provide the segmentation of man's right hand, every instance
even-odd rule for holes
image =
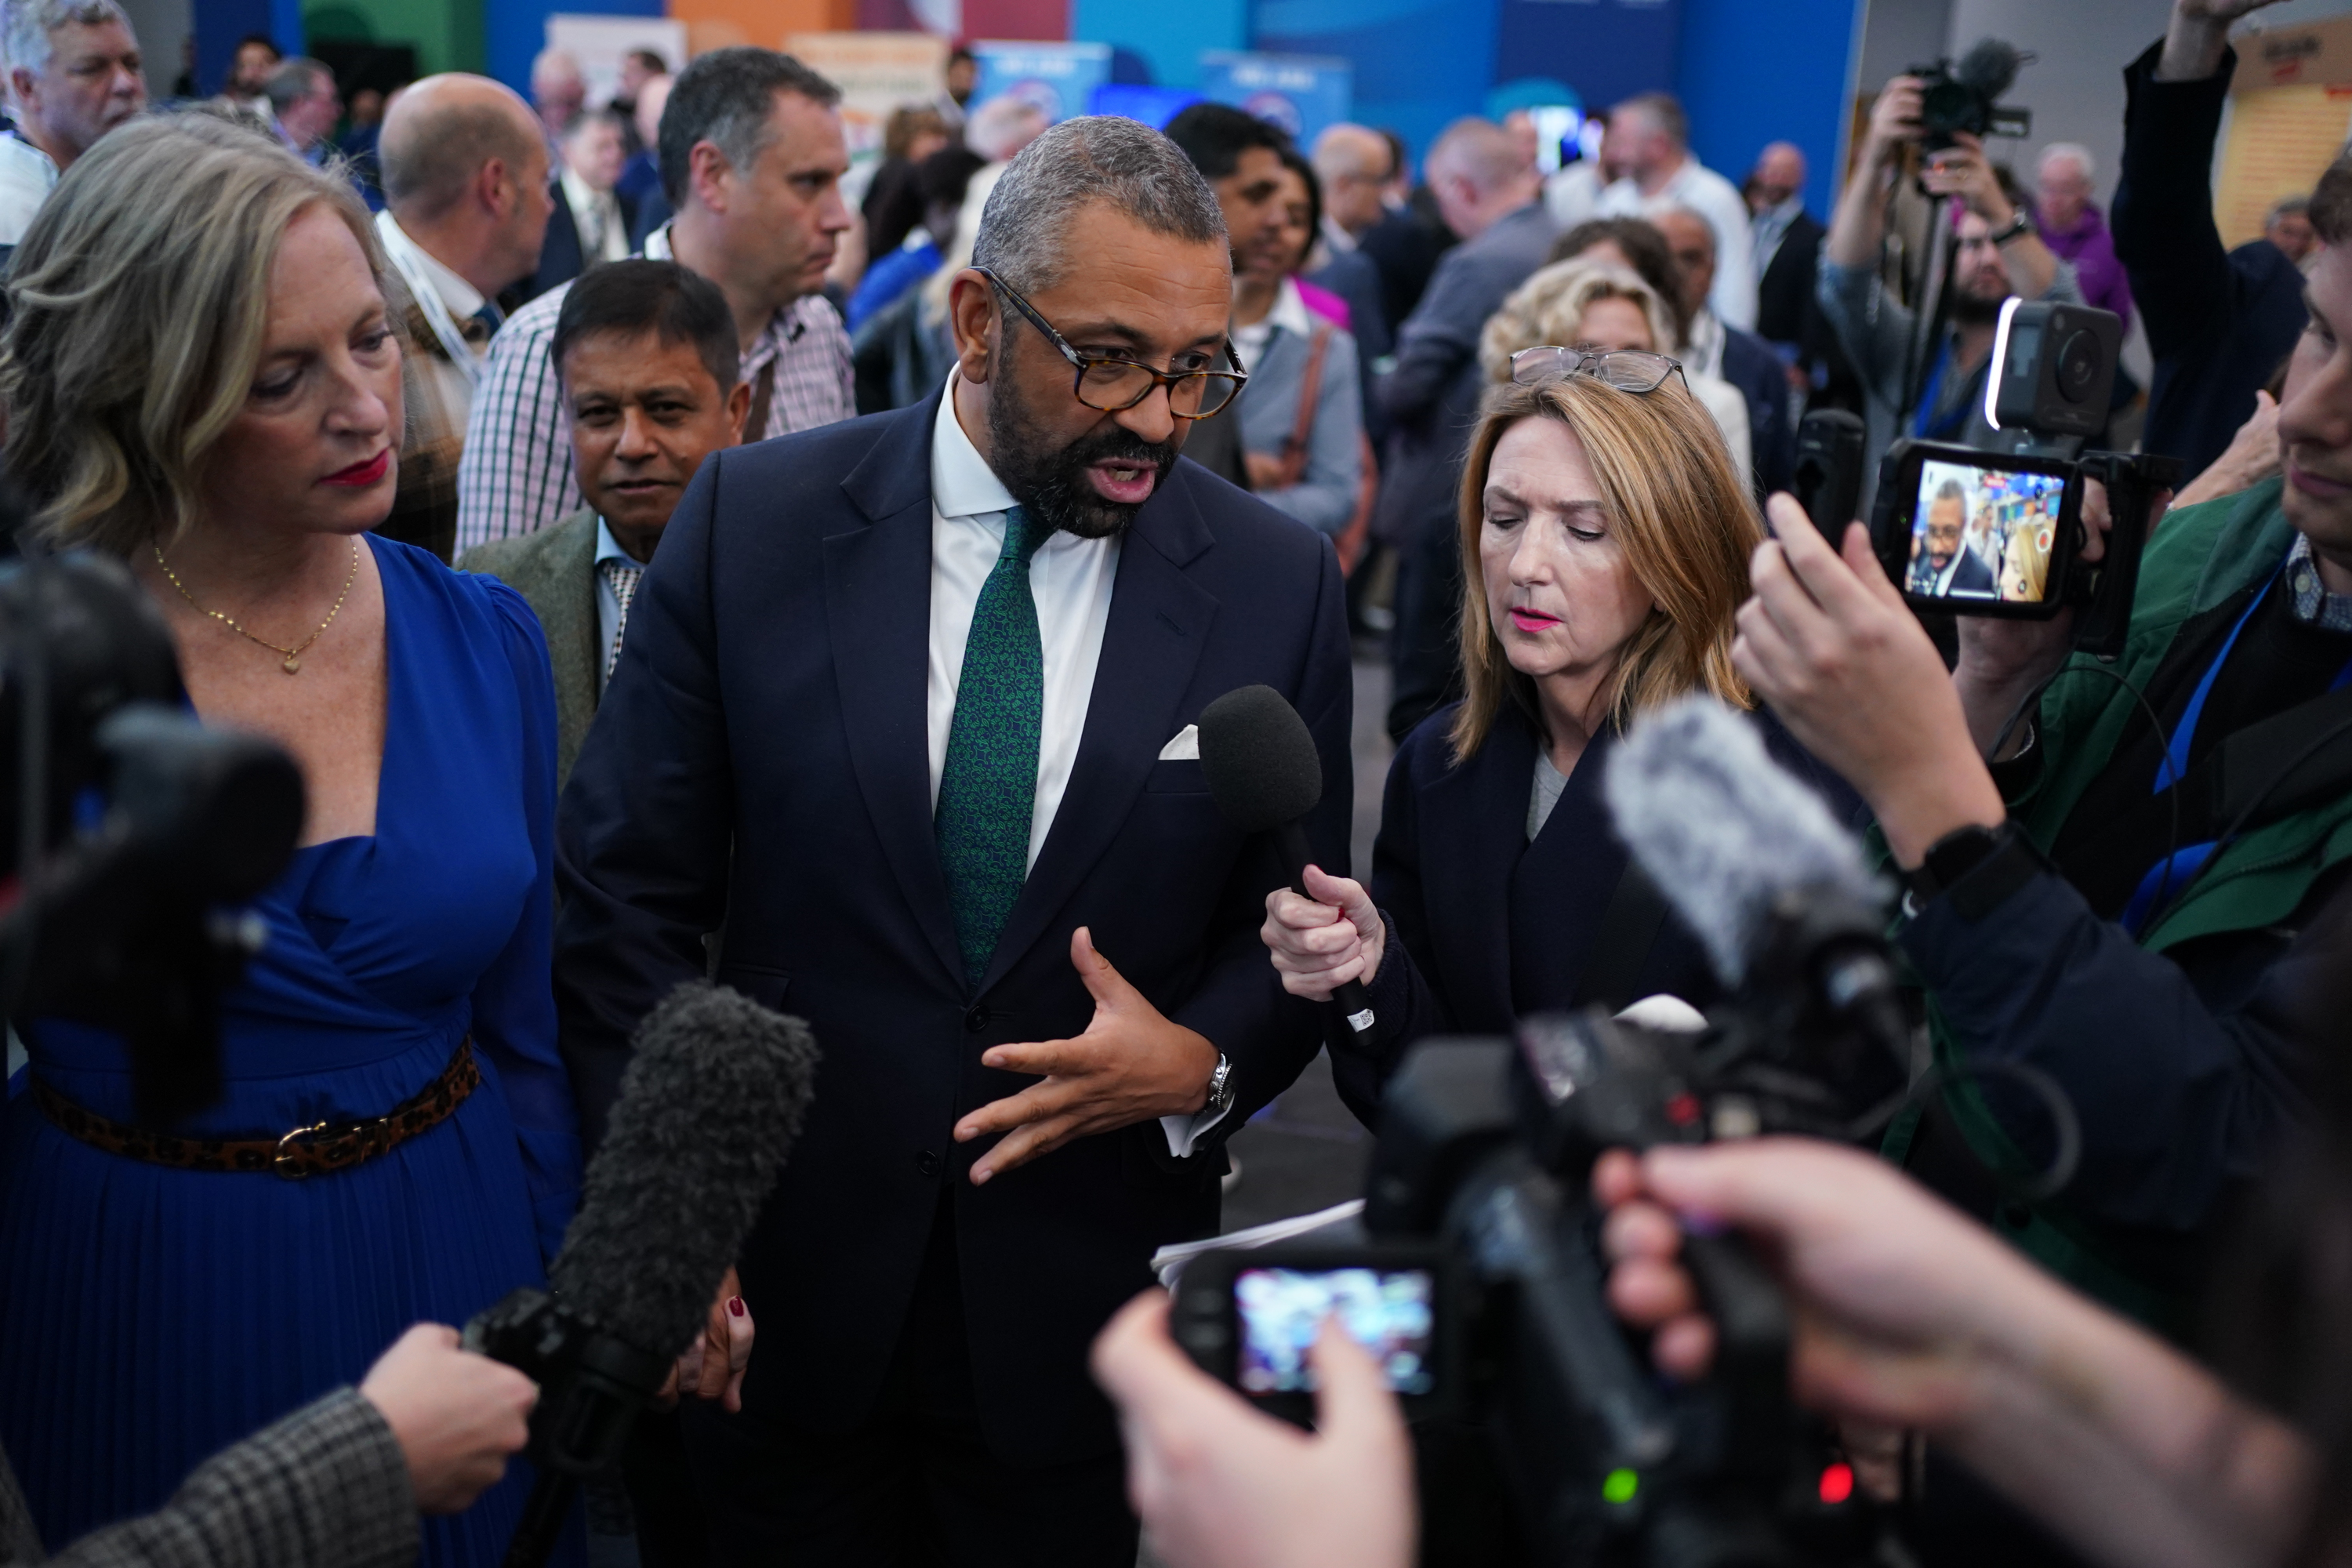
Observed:
[[[1350,980],[1368,981],[1379,971],[1384,950],[1386,925],[1363,886],[1351,879],[1331,877],[1312,865],[1306,869],[1305,883],[1313,899],[1279,888],[1266,897],[1267,916],[1260,933],[1288,994],[1317,1002],[1328,1001],[1337,988]]]
[[[417,1508],[427,1514],[461,1512],[503,1475],[507,1458],[523,1448],[529,1437],[527,1420],[539,1394],[535,1384],[514,1368],[460,1348],[457,1331],[445,1325],[422,1323],[413,1326],[378,1359],[360,1385],[360,1393],[375,1405],[391,1428],[406,1459]]]
[[[1882,168],[1893,163],[1903,145],[1916,140],[1922,132],[1921,118],[1924,107],[1924,89],[1919,78],[1906,74],[1890,79],[1878,96],[1872,110],[1865,141],[1864,161],[1869,165]]]
[[[2176,0],[2155,75],[2158,80],[2190,80],[2209,78],[2218,70],[2227,46],[2228,30],[2237,20],[2278,0]]]

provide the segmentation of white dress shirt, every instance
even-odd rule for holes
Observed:
[[[1708,300],[1717,316],[1732,326],[1752,331],[1757,316],[1757,274],[1753,259],[1750,216],[1739,193],[1727,180],[1688,157],[1654,195],[1644,195],[1631,175],[1602,189],[1596,205],[1597,216],[1652,217],[1676,207],[1687,208],[1704,217],[1715,233],[1717,268]]]
[[[610,191],[596,192],[573,171],[566,167],[560,176],[561,194],[572,216],[584,267],[625,258],[630,255],[630,241],[616,196]]]
[[[376,216],[378,228],[388,247],[400,246],[402,256],[414,261],[415,270],[431,288],[458,331],[489,302],[481,291],[414,240],[388,210]],[[468,414],[477,386],[474,367],[462,368],[452,360],[431,353],[429,345],[420,345],[416,352],[423,353],[443,395],[444,405],[460,420]],[[478,344],[463,344],[477,367],[488,353],[488,341]]]
[[[58,169],[48,156],[17,133],[0,134],[0,244],[15,245],[20,242],[59,178]]]
[[[952,373],[934,427],[930,463],[933,504],[927,695],[929,796],[936,810],[968,637],[980,593],[1002,553],[1008,510],[1017,503],[964,433],[955,411],[956,373]],[[1118,538],[1087,540],[1058,531],[1039,546],[1030,563],[1030,585],[1037,615],[1043,658],[1043,710],[1027,865],[1033,870],[1067,788],[1083,736],[1121,551]],[[1182,1158],[1217,1117],[1180,1115],[1160,1118],[1172,1152]]]

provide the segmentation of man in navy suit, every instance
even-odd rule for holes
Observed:
[[[809,1121],[740,1265],[762,1331],[740,1412],[688,1426],[719,1562],[1132,1564],[1113,1414],[1086,1375],[1088,1340],[1149,1279],[1155,1248],[1217,1227],[1222,1139],[1290,1082],[1318,1048],[1319,1020],[1283,995],[1256,936],[1265,891],[1283,879],[1268,847],[1234,832],[1205,791],[1193,724],[1208,701],[1253,682],[1282,690],[1317,737],[1326,784],[1307,831],[1324,865],[1346,860],[1350,689],[1342,580],[1325,540],[1177,456],[1189,430],[1233,392],[1228,247],[1214,194],[1173,144],[1133,121],[1070,120],[1025,150],[997,184],[950,305],[959,359],[945,392],[920,405],[713,455],[682,499],[636,595],[622,655],[562,808],[556,978],[568,1057],[591,1137],[599,1135],[638,1018],[677,982],[703,973],[711,932],[719,980],[810,1020],[824,1054]]]

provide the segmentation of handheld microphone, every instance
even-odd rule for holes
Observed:
[[[586,1169],[581,1207],[551,1268],[551,1293],[520,1289],[467,1324],[465,1345],[520,1368],[541,1385],[527,1455],[541,1472],[505,1561],[509,1568],[532,1568],[547,1560],[579,1482],[616,1460],[636,1415],[657,1394],[675,1361],[702,1327],[712,1297],[765,1203],[811,1101],[819,1052],[804,1023],[770,1011],[731,990],[696,980],[681,984],[641,1023],[602,1146]]]
[[[1322,764],[1311,733],[1288,700],[1269,686],[1255,685],[1233,689],[1205,706],[1198,721],[1200,758],[1211,795],[1230,822],[1244,833],[1272,832],[1278,856],[1296,892],[1308,898],[1303,872],[1313,858],[1300,822],[1320,803],[1323,786]],[[1354,1034],[1363,1035],[1372,1028],[1376,1016],[1360,980],[1350,980],[1337,987],[1332,995]]]
[[[1694,696],[1653,712],[1610,757],[1603,791],[1621,838],[1705,948],[1726,987],[1746,991],[1782,1041],[1814,1041],[1841,1060],[1837,1070],[1863,1070],[1856,1047],[1890,1052],[1898,1067],[1907,1062],[1908,1036],[1884,931],[1891,890],[1865,864],[1860,844],[1838,825],[1815,793],[1772,761],[1755,725],[1708,697]]]

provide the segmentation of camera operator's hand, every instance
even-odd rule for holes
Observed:
[[[1611,1304],[1633,1327],[1654,1330],[1653,1354],[1663,1371],[1683,1379],[1703,1374],[1712,1358],[1715,1333],[1679,1261],[1680,1217],[1738,1228],[1777,1272],[1792,1307],[1791,1393],[1801,1404],[1844,1421],[1919,1429],[2094,1558],[2120,1565],[2270,1564],[2296,1532],[2310,1454],[2284,1426],[2237,1404],[2211,1376],[2143,1331],[2080,1297],[1881,1160],[1855,1150],[1793,1138],[1607,1154],[1594,1168],[1594,1196],[1611,1210],[1604,1227]]]
[[[2235,435],[2229,447],[2176,495],[2169,503],[2174,506],[2194,505],[2246,489],[2280,473],[2283,455],[2278,432],[2278,405],[2267,390],[2256,391],[2257,407]],[[2152,508],[2152,515],[2161,515],[2163,507]]]
[[[1411,1448],[1399,1409],[1373,1360],[1328,1318],[1309,1354],[1318,1377],[1317,1431],[1311,1435],[1257,1411],[1187,1360],[1167,1333],[1168,1298],[1153,1289],[1128,1303],[1097,1338],[1093,1352],[1094,1375],[1119,1407],[1128,1456],[1128,1489],[1157,1552],[1175,1568],[1402,1568],[1413,1560],[1417,1524]]]
[[[1287,993],[1317,1002],[1327,1001],[1339,986],[1352,979],[1368,982],[1379,972],[1384,950],[1385,923],[1363,886],[1351,879],[1333,877],[1310,865],[1304,874],[1311,900],[1282,888],[1266,896],[1267,917],[1260,932]]]
[[[1924,89],[1919,78],[1902,74],[1888,80],[1873,105],[1858,172],[1882,170],[1895,163],[1904,146],[1917,140],[1922,132],[1921,120],[1924,105]]]
[[[740,1412],[741,1385],[751,1356],[756,1324],[742,1297],[737,1270],[730,1267],[724,1275],[708,1313],[706,1326],[678,1357],[656,1400],[664,1409],[674,1405],[681,1393],[689,1397],[719,1400],[730,1414]]]
[[[1922,184],[1930,195],[1955,197],[1995,230],[2011,222],[2017,211],[2000,184],[1979,138],[1963,131],[1951,132],[1955,145],[1932,153],[1921,175]]]
[[[1776,537],[1758,547],[1751,563],[1752,597],[1738,611],[1733,666],[1806,748],[1851,784],[1873,808],[1900,866],[1916,867],[1927,848],[1947,834],[1971,824],[1997,827],[2007,809],[1977,749],[1958,693],[1929,637],[1879,566],[1863,523],[1847,529],[1843,556],[1830,546],[1792,497],[1776,493],[1768,505]]]
[[[457,1331],[445,1325],[419,1323],[410,1329],[373,1363],[358,1390],[382,1413],[405,1456],[417,1508],[426,1514],[460,1512],[503,1476],[507,1458],[521,1449],[529,1438],[527,1419],[539,1395],[534,1383],[505,1363],[460,1349]]]

